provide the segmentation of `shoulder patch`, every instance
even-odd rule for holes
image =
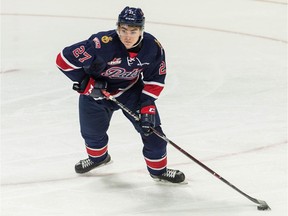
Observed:
[[[160,42],[156,39],[154,39],[154,40],[158,46],[162,49],[163,49],[163,48]]]
[[[161,54],[163,55],[163,48],[160,42],[156,39],[154,39],[155,43],[159,46],[161,50]]]
[[[101,47],[101,44],[99,39],[98,39],[96,36],[93,40],[95,44],[95,48],[98,49],[102,48]]]
[[[104,35],[106,36],[102,36],[101,40],[103,43],[107,43],[111,41],[112,41],[112,37],[110,36]]]

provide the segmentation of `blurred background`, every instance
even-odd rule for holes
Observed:
[[[87,157],[79,130],[78,115],[78,96],[72,89],[72,83],[55,66],[56,56],[64,47],[89,38],[91,34],[116,28],[117,16],[125,6],[141,7],[146,17],[145,31],[154,35],[162,44],[166,52],[167,68],[166,87],[157,102],[162,120],[163,128],[167,137],[245,192],[254,197],[266,201],[272,209],[267,215],[287,216],[287,0],[202,0],[158,1],[144,0],[105,1],[47,0],[1,0],[1,211],[1,215],[9,216],[60,215],[156,215],[232,216],[237,215],[254,216],[263,213],[256,210],[256,205],[221,182],[168,144],[168,167],[179,169],[185,173],[188,184],[179,186],[155,183],[148,174],[142,154],[142,144],[139,136],[121,112],[115,112],[109,131],[109,151],[114,163],[80,176],[73,171],[75,163]]]

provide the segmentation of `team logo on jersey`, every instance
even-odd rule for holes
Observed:
[[[107,64],[112,66],[115,65],[121,64],[122,61],[121,58],[114,58],[113,60],[107,63]]]
[[[101,48],[101,44],[99,39],[98,39],[96,36],[93,40],[95,44],[95,48],[100,49]]]
[[[112,67],[101,73],[102,76],[108,77],[112,79],[117,79],[132,80],[139,76],[142,71],[143,70],[138,68],[131,70],[133,71],[127,71],[123,68],[119,67]]]
[[[110,36],[103,36],[101,39],[101,40],[103,43],[107,43],[111,41],[112,41],[112,37]]]
[[[139,58],[135,57],[137,58],[133,58],[127,57],[127,60],[128,66],[132,66],[136,60],[137,66],[143,67],[142,66],[146,65],[150,65],[150,63],[146,62],[144,62],[142,63]]]

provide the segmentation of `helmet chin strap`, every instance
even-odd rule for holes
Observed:
[[[142,29],[142,32],[138,41],[139,42],[137,42],[129,49],[136,47],[140,44],[143,39],[143,36],[144,32]]]

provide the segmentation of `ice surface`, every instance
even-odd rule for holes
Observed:
[[[248,216],[262,215],[287,216],[287,17],[287,2],[282,0],[184,0],[180,1],[150,0],[109,1],[89,0],[48,0],[1,0],[1,216],[91,215],[104,216],[147,215],[159,216],[182,215],[205,216]],[[127,5],[141,7],[146,15],[146,30],[158,38],[166,50],[168,73],[166,88],[157,102],[162,118],[163,127],[167,137],[249,195],[267,202],[273,210],[268,212],[257,211],[256,205],[223,183],[171,146],[167,147],[169,167],[183,170],[189,183],[179,186],[158,184],[152,181],[147,172],[141,151],[142,145],[139,136],[120,112],[114,114],[109,132],[110,137],[109,150],[114,163],[80,176],[74,173],[74,164],[86,156],[83,142],[79,132],[77,103],[79,97],[71,89],[72,84],[55,66],[56,55],[66,46],[85,39],[96,32],[115,28],[116,16]]]

